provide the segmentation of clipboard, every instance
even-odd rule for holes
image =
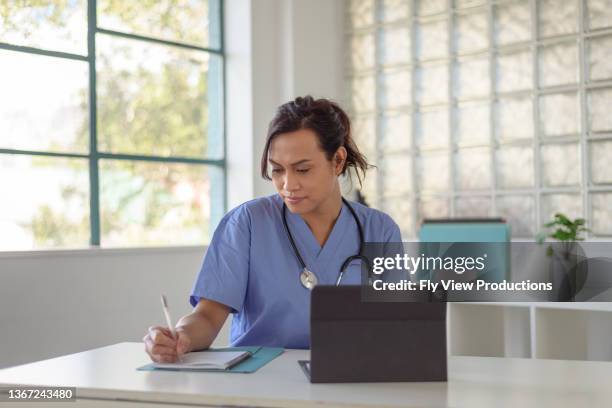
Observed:
[[[214,349],[207,350],[212,352],[219,351],[247,351],[252,354],[250,357],[226,370],[210,369],[191,369],[187,370],[167,368],[157,368],[154,363],[148,364],[137,368],[138,371],[172,371],[195,372],[207,372],[230,373],[253,373],[277,357],[284,352],[284,348],[255,346],[245,346],[241,347],[234,347]]]

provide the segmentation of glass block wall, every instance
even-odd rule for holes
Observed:
[[[377,168],[369,174],[362,189],[368,204],[391,214],[401,227],[404,239],[415,239],[419,224],[426,217],[462,217],[503,216],[511,223],[513,238],[533,237],[556,211],[587,219],[591,237],[612,237],[612,0],[348,0],[346,4],[347,86],[355,137],[360,147]]]

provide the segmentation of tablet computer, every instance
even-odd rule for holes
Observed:
[[[317,286],[313,289],[311,296],[311,360],[299,362],[303,370],[312,383],[337,382],[389,382],[412,381],[447,381],[446,317],[446,303],[419,297],[420,301],[392,302],[362,302],[362,288],[358,286]]]

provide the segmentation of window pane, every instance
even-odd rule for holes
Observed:
[[[106,29],[163,39],[172,41],[189,43],[210,48],[220,48],[220,9],[219,0],[202,0],[198,1],[182,0],[164,0],[145,2],[106,0],[98,0],[98,25]]]
[[[532,54],[530,50],[497,55],[497,67],[496,88],[498,92],[507,92],[531,89],[533,85],[532,79],[533,73]]]
[[[487,13],[481,9],[477,12],[468,14],[460,14],[456,16],[455,34],[456,48],[457,52],[462,53],[483,49],[488,47],[488,28]]]
[[[355,141],[358,147],[362,153],[375,152],[376,146],[376,122],[374,116],[359,116],[352,120],[351,125],[352,130]]]
[[[520,0],[494,6],[494,36],[496,44],[501,45],[530,40],[531,36],[531,20],[530,5],[528,0]]]
[[[562,144],[541,145],[540,152],[541,154],[542,178],[543,185],[547,187],[566,186],[579,185],[581,176],[580,161],[580,151],[578,143],[566,143]]]
[[[612,131],[612,116],[610,113],[610,102],[612,99],[612,88],[608,88],[606,89],[601,89],[589,91],[587,96],[588,98],[588,120],[590,130],[594,132],[608,132]]]
[[[455,72],[457,77],[454,83],[454,93],[457,98],[461,100],[476,98],[488,97],[490,92],[489,60],[487,56],[474,58],[465,58],[458,61],[456,67]]]
[[[607,140],[605,141],[591,141],[589,145],[590,149],[590,174],[591,182],[595,184],[612,184],[612,140]]]
[[[513,238],[532,238],[535,233],[535,209],[533,196],[500,196],[496,198],[497,204],[497,215],[506,218],[511,228],[511,234]]]
[[[480,5],[484,5],[486,2],[486,0],[455,0],[456,8],[471,7]]]
[[[373,207],[378,208],[379,203],[378,178],[378,168],[371,168],[367,173],[360,190],[364,197],[368,205]],[[374,163],[374,157],[367,156],[369,163]]]
[[[412,160],[410,154],[390,154],[385,156],[382,167],[383,173],[383,188],[382,194],[385,196],[398,196],[405,195],[413,191],[413,183]]]
[[[461,217],[475,217],[477,218],[486,217],[490,214],[491,202],[490,197],[477,197],[468,196],[464,197],[457,197],[455,201],[455,215]]]
[[[486,145],[490,144],[490,108],[488,103],[463,103],[458,106],[456,119],[457,141],[460,146]]]
[[[351,28],[356,29],[371,25],[374,23],[374,0],[350,0],[348,5],[349,13],[349,24]]]
[[[83,55],[87,55],[87,0],[73,0],[71,1],[45,1],[41,2],[27,1],[1,1],[0,6],[0,42]]]
[[[486,189],[490,187],[491,183],[491,154],[489,148],[462,148],[456,154],[456,181],[458,190],[463,190]]]
[[[565,42],[539,48],[539,78],[540,86],[545,87],[570,84],[574,84],[578,82],[578,50],[576,42]]]
[[[415,0],[416,4],[417,14],[420,15],[428,15],[433,14],[440,13],[446,10],[447,0]]]
[[[578,194],[544,194],[541,199],[542,219],[542,223],[545,223],[553,219],[554,215],[555,214],[560,212],[573,219],[578,218],[585,218],[582,209],[582,197]]]
[[[449,80],[448,65],[444,64],[437,64],[435,65],[425,65],[420,68],[417,76],[419,84],[419,100],[422,105],[426,105],[440,103],[444,103],[448,101],[448,82]]]
[[[447,20],[436,20],[438,21],[420,22],[417,27],[417,47],[416,54],[418,59],[421,60],[445,57],[448,55],[448,37]]]
[[[587,6],[589,22],[589,29],[595,29],[607,27],[612,27],[612,9],[611,5],[610,0],[587,0]]]
[[[544,136],[554,136],[567,135],[579,133],[580,129],[580,124],[579,115],[580,115],[578,98],[576,93],[567,93],[563,94],[553,94],[540,97],[540,129]]]
[[[421,197],[418,201],[419,218],[418,223],[421,223],[424,219],[429,218],[445,218],[449,216],[450,212],[449,199],[446,197]]]
[[[545,37],[564,34],[573,33],[577,32],[578,26],[578,1],[574,0],[539,0],[538,9],[539,13],[539,32],[540,36]]]
[[[351,81],[351,95],[352,109],[357,113],[374,111],[376,99],[375,98],[375,78],[372,76],[366,76],[364,77],[353,77]]]
[[[88,163],[86,159],[73,159],[37,156],[15,155],[0,155],[0,185],[5,193],[0,201],[0,250],[25,250],[51,248],[86,247],[89,241],[89,186]]]
[[[221,172],[218,168],[201,165],[195,165],[102,160],[100,166],[101,238],[104,246],[116,246],[203,244],[209,242],[211,229],[211,207],[220,207],[218,201],[223,194],[211,194],[219,187]]]
[[[431,109],[420,112],[419,116],[420,132],[418,132],[418,145],[420,149],[425,149],[448,148],[449,144],[449,112],[447,107],[441,107],[443,108]]]
[[[592,211],[593,217],[592,222],[589,223],[589,227],[595,235],[603,235],[612,236],[612,193],[606,192],[608,193],[595,193],[591,194]]]
[[[412,87],[411,80],[411,71],[407,69],[396,71],[388,71],[383,73],[382,80],[383,106],[389,108],[408,107],[411,103],[411,91]]]
[[[407,64],[411,63],[411,45],[410,47],[411,34],[408,27],[401,26],[399,27],[387,28],[382,32],[383,40],[383,47],[381,51],[382,62],[384,65]]]
[[[78,153],[87,153],[89,144],[88,95],[88,66],[85,62],[7,51],[0,51],[0,65],[2,73],[0,77],[0,148]]]
[[[419,189],[420,192],[447,192],[449,189],[449,154],[446,152],[431,152],[422,154],[419,161],[420,182]]]
[[[520,146],[507,146],[502,148],[498,149],[496,158],[497,162],[497,168],[498,186],[503,189],[521,188],[532,187],[534,183],[533,170],[533,149],[529,146],[524,147]]]
[[[514,98],[500,99],[497,104],[496,121],[496,131],[497,137],[501,140],[506,140],[529,139],[533,137],[533,120],[532,101],[528,96],[523,98]]]
[[[348,55],[353,71],[363,71],[374,67],[375,63],[375,50],[374,33],[366,33],[364,34],[357,34],[351,37],[351,45],[348,50],[349,54]]]
[[[383,129],[382,133],[383,137],[383,150],[390,153],[409,150],[412,146],[412,131],[411,126],[412,118],[410,113],[401,112],[396,114],[389,114],[382,117]]]
[[[415,236],[414,227],[414,222],[413,199],[410,197],[398,197],[396,198],[386,198],[384,201],[384,211],[387,212],[398,225],[400,229],[403,241]]]
[[[382,22],[390,22],[409,18],[411,14],[411,0],[383,0]]]
[[[612,78],[612,63],[609,55],[612,48],[612,36],[608,36],[604,37],[596,37],[588,41],[589,73],[589,78],[592,80],[603,80]]]
[[[217,57],[206,53],[100,35],[97,42],[97,72],[98,130],[99,150],[108,152],[168,156],[184,156],[218,158],[222,157],[221,133],[211,134],[210,129],[217,119],[209,116],[209,100],[219,103],[220,96],[214,82],[220,81]],[[212,75],[213,68],[218,75]]]

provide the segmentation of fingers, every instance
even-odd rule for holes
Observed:
[[[145,350],[149,355],[153,361],[158,362],[169,363],[177,361],[178,357],[177,350],[177,341],[172,336],[171,331],[164,327],[154,326],[149,328],[148,333],[143,338],[145,346]]]
[[[155,326],[150,328],[149,329],[149,335],[155,344],[163,345],[175,348],[176,346],[176,341],[173,336],[171,331],[163,327]]]
[[[173,355],[177,355],[177,351],[176,348],[173,348],[156,344],[149,342],[149,349],[151,354],[160,354]]]
[[[190,339],[187,334],[183,331],[179,330],[178,332],[177,330],[177,343],[176,350],[179,355],[181,355],[186,353],[190,351],[191,347],[191,343]]]
[[[176,355],[156,354],[152,355],[151,356],[151,357],[154,362],[161,363],[174,363],[178,361],[178,356]]]
[[[155,348],[150,342],[144,346],[147,353],[154,362],[158,362],[169,363],[177,361],[178,356],[174,350],[168,349],[161,349]]]

